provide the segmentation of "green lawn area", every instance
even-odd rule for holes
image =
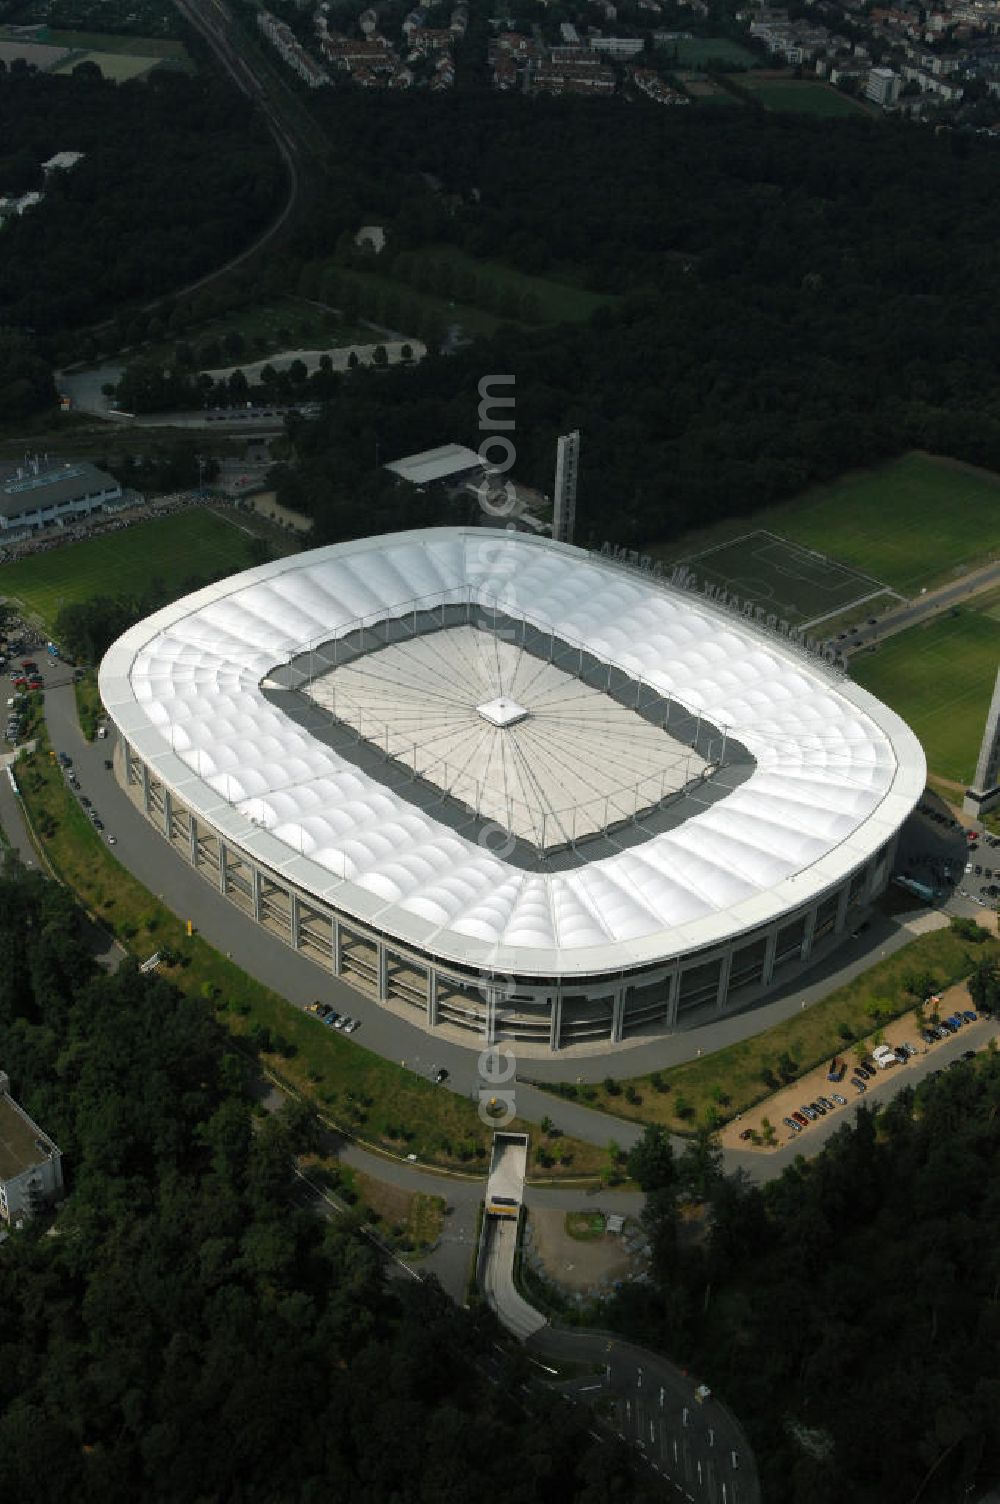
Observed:
[[[669,45],[664,49],[669,57],[672,51],[681,66],[688,68],[699,68],[717,61],[747,68],[761,67],[760,59],[744,46],[727,38],[683,38]]]
[[[50,630],[61,606],[102,594],[142,593],[155,579],[178,591],[187,578],[216,571],[237,570],[247,565],[250,535],[219,514],[203,509],[190,509],[2,566],[0,584],[3,594],[39,617]]]
[[[549,277],[528,275],[495,261],[483,261],[469,256],[451,245],[439,244],[421,250],[417,259],[444,260],[475,275],[479,279],[492,283],[499,289],[511,289],[521,297],[532,292],[539,298],[545,323],[560,323],[586,320],[597,308],[612,305],[616,300],[614,296],[592,292],[571,283]]]
[[[91,51],[81,56],[73,56],[52,70],[53,74],[70,73],[80,64],[87,62],[97,64],[104,78],[119,83],[142,77],[165,60],[157,57],[141,56],[131,52],[103,52]]]
[[[905,979],[917,973],[931,973],[938,990],[970,973],[979,958],[1000,955],[1000,943],[991,939],[977,945],[960,939],[948,929],[921,936],[887,959],[878,962],[860,977],[809,1008],[757,1036],[673,1068],[616,1084],[617,1090],[609,1092],[606,1085],[546,1087],[556,1095],[573,1096],[595,1108],[625,1118],[660,1123],[680,1133],[710,1121],[725,1121],[767,1098],[784,1080],[779,1064],[786,1055],[795,1068],[788,1079],[801,1075],[884,1023],[913,1009],[917,1000],[905,990]]]
[[[409,284],[389,276],[334,265],[337,277],[343,282],[353,282],[359,290],[366,288],[373,290],[384,300],[391,295],[398,297],[404,311],[399,332],[405,337],[420,338],[419,330],[407,327],[406,309],[413,308],[422,320],[432,315],[441,331],[453,324],[460,324],[467,335],[492,335],[504,322],[511,322],[472,305],[448,299],[418,290]],[[368,340],[374,338],[369,331]]]
[[[957,616],[948,615],[886,639],[875,652],[855,655],[851,661],[851,677],[902,715],[922,742],[930,771],[942,778],[967,783],[972,777],[1000,660],[1000,622],[985,611],[962,607]]]
[[[757,79],[750,75],[741,75],[739,84],[751,92],[767,110],[782,113],[805,113],[823,117],[841,117],[869,113],[861,102],[818,80],[814,83],[796,79]]]
[[[603,1236],[605,1231],[605,1219],[603,1214],[599,1212],[570,1212],[565,1214],[564,1225],[566,1234],[573,1239],[580,1241],[593,1241]]]
[[[50,29],[46,28],[39,40],[49,44],[76,50],[84,50],[109,54],[126,54],[144,58],[186,60],[188,55],[183,41],[98,32]]]
[[[35,830],[56,873],[139,960],[169,946],[181,959],[160,971],[188,994],[204,998],[235,1036],[255,1045],[265,1066],[317,1106],[325,1120],[357,1135],[360,1140],[399,1156],[412,1152],[425,1162],[478,1172],[486,1170],[491,1137],[473,1102],[365,1049],[361,1044],[330,1029],[242,971],[196,933],[188,937],[185,922],[165,907],[117,861],[65,784],[42,727],[37,752],[17,763],[18,784]],[[597,1175],[606,1159],[605,1150],[568,1137],[559,1137],[560,1165],[545,1167],[545,1177]],[[515,1118],[511,1130],[530,1132],[530,1124]]]
[[[847,474],[829,485],[813,488],[789,502],[676,539],[649,545],[649,551],[666,560],[684,559],[756,528],[764,528],[819,551],[910,596],[927,587],[947,581],[1000,552],[997,519],[1000,502],[1000,477],[947,459],[912,452],[873,470]]]

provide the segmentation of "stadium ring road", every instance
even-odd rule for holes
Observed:
[[[207,587],[140,622],[111,647],[100,668],[101,697],[118,734],[117,773],[138,810],[221,896],[320,968],[376,1000],[385,1013],[457,1044],[516,1040],[519,1056],[589,1055],[710,1025],[765,998],[840,945],[887,883],[899,831],[923,792],[926,768],[919,742],[894,712],[792,641],[668,583],[552,540],[472,528],[442,528],[364,539],[278,560]]]

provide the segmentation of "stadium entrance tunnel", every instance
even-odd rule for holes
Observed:
[[[526,871],[565,872],[643,843],[723,800],[754,774],[757,763],[745,745],[725,728],[583,647],[496,607],[471,599],[428,609],[417,604],[317,644],[267,673],[260,686],[264,698],[308,735],[412,805],[482,847],[502,850],[505,861]],[[493,706],[514,707],[499,715]]]

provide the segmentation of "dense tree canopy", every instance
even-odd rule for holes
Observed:
[[[245,100],[220,78],[154,72],[147,80],[119,85],[84,75],[0,74],[0,175],[26,171],[29,160],[39,164],[59,150],[74,149],[86,155],[72,170],[48,176],[43,203],[7,224],[0,236],[0,321],[46,334],[97,321],[133,301],[163,294],[221,263],[250,240],[275,212],[286,187],[284,170],[262,122]]]
[[[999,235],[995,144],[863,120],[836,122],[732,112],[652,111],[611,102],[494,100],[351,99],[320,102],[371,176],[380,167],[390,249],[409,276],[413,248],[449,241],[468,253],[605,290],[616,300],[583,324],[505,330],[466,349],[407,370],[353,372],[337,391],[321,424],[298,437],[305,467],[291,485],[329,539],[371,526],[365,506],[350,520],[349,497],[374,486],[375,456],[391,457],[448,440],[479,443],[478,381],[493,371],[516,375],[516,475],[551,492],[556,435],[576,426],[584,432],[577,522],[581,540],[643,542],[725,515],[741,515],[853,467],[917,446],[1000,467],[996,349],[1000,341],[1000,267],[987,249]],[[402,524],[413,497],[403,494],[383,504]],[[430,191],[423,173],[433,174],[446,191]]]
[[[314,1501],[479,1504],[499,1490],[515,1504],[651,1499],[615,1446],[594,1441],[590,1416],[541,1391],[521,1407],[522,1361],[496,1359],[493,1330],[454,1310],[434,1286],[387,1281],[377,1254],[349,1219],[329,1224],[288,1202],[292,1147],[284,1124],[254,1114],[245,1088],[247,1069],[206,1006],[127,962],[113,978],[98,972],[80,938],[77,914],[64,889],[8,862],[0,875],[0,1058],[18,1097],[64,1151],[70,1193],[46,1237],[44,1222],[12,1236],[0,1250],[0,1443],[4,1457],[4,1498],[40,1501]]]
[[[918,1496],[927,1504],[949,1504],[994,1481],[1000,1468],[1000,1382],[996,1362],[1000,1265],[994,1233],[1000,1202],[1000,1053],[988,1052],[974,1065],[961,1064],[939,1081],[901,1091],[878,1117],[861,1107],[856,1127],[844,1126],[823,1152],[760,1189],[715,1173],[700,1192],[690,1177],[687,1191],[708,1196],[704,1234],[693,1238],[672,1183],[660,1175],[645,1211],[654,1257],[654,1285],[625,1288],[613,1316],[626,1331],[693,1367],[724,1395],[746,1426],[761,1467],[764,1498],[775,1504],[808,1498],[815,1504],[906,1504]],[[638,1169],[663,1163],[662,1145],[651,1128],[635,1159]]]

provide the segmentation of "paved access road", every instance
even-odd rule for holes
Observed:
[[[563,1387],[572,1397],[598,1404],[611,1400],[615,1428],[636,1447],[649,1466],[670,1483],[679,1497],[705,1504],[760,1504],[760,1491],[753,1456],[737,1421],[714,1396],[699,1404],[694,1395],[699,1382],[666,1359],[608,1333],[557,1330],[547,1325],[528,1338],[525,1349],[542,1359],[602,1366],[604,1372],[573,1380]]]
[[[993,562],[963,576],[953,582],[915,597],[881,615],[872,623],[866,622],[837,645],[846,657],[864,651],[868,646],[939,614],[1000,583],[1000,562]]]

